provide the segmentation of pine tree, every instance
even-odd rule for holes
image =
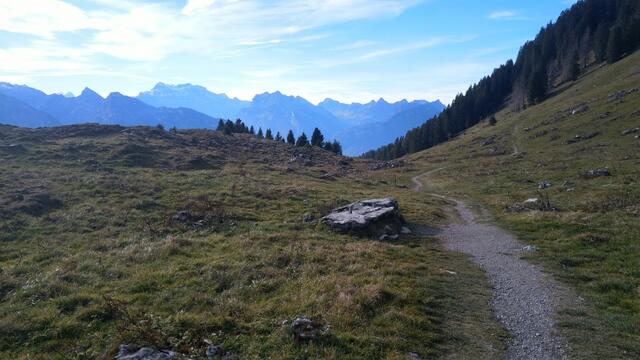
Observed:
[[[263,132],[261,128],[260,127],[257,134],[257,138],[259,139],[263,139],[264,137]]]
[[[342,155],[342,147],[340,143],[336,140],[334,140],[332,144],[332,151],[335,153],[339,155]]]
[[[305,133],[303,132],[298,138],[295,144],[296,146],[300,147],[304,146],[309,145],[309,142],[307,137]]]
[[[278,142],[282,141],[282,137],[279,131],[276,134],[275,138],[273,139],[276,141],[280,141]]]
[[[528,89],[528,99],[531,104],[535,104],[539,102],[545,98],[547,89],[547,76],[546,71],[543,64],[538,66],[538,70],[534,71],[529,82]]]
[[[273,140],[273,137],[271,129],[267,129],[265,134],[265,138],[269,140]]]
[[[246,128],[243,122],[239,119],[237,119],[234,125],[234,132],[239,133],[244,133]]]
[[[219,119],[218,126],[217,124],[217,129],[215,130],[219,131],[224,132],[225,126],[224,120],[223,119]]]
[[[580,74],[580,67],[578,54],[577,50],[575,50],[573,55],[571,65],[570,63],[569,75],[569,79],[573,81],[577,80]]]
[[[225,123],[224,129],[224,133],[225,135],[229,135],[233,133],[234,131],[234,124],[232,121],[228,120]]]
[[[252,125],[249,130],[249,132],[251,135],[255,135],[255,130],[253,126],[254,125]]]
[[[611,30],[609,36],[607,47],[607,60],[609,63],[613,63],[620,59],[623,53],[624,49],[623,36],[622,27],[616,24]]]
[[[324,141],[324,137],[319,129],[316,127],[313,131],[311,139],[311,145],[316,146],[322,146],[322,145]]]
[[[594,49],[595,54],[598,61],[602,61],[606,60],[607,56],[607,52],[608,44],[607,44],[609,36],[609,28],[606,24],[601,23],[598,27],[594,36],[595,40]]]
[[[291,145],[294,145],[296,141],[295,138],[294,134],[293,133],[290,129],[287,135],[287,143]]]

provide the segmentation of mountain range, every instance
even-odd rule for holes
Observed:
[[[359,155],[368,150],[390,142],[396,137],[423,123],[444,109],[444,105],[438,101],[431,102],[420,100],[410,102],[406,100],[390,103],[382,99],[363,104],[357,103],[345,104],[329,98],[316,105],[299,96],[289,96],[278,92],[258,94],[250,102],[211,92],[204,87],[190,84],[172,85],[159,83],[150,90],[141,93],[136,97],[131,97],[115,92],[104,98],[87,87],[80,95],[64,94],[48,94],[28,86],[0,83],[0,123],[29,127],[41,127],[83,123],[117,124],[126,126],[141,125],[187,128],[212,128],[216,126],[219,118],[235,119],[240,118],[248,125],[265,129],[269,128],[284,135],[291,129],[297,135],[304,132],[309,136],[315,127],[319,127],[327,139],[336,139],[343,143],[345,155]]]

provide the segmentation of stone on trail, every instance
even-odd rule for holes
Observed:
[[[342,207],[335,209],[329,214],[322,218],[321,221],[337,231],[344,233],[352,233],[361,234],[384,240],[393,240],[397,239],[404,223],[403,219],[399,212],[397,201],[393,198],[383,198],[358,201]]]

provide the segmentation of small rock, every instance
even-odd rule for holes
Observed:
[[[294,342],[299,343],[305,341],[317,339],[326,329],[322,327],[319,323],[305,317],[299,317],[292,321],[290,329],[294,337]]]
[[[640,132],[640,127],[635,127],[637,128],[633,128],[625,129],[623,132],[622,130],[622,135],[627,135],[636,133]]]
[[[188,211],[181,211],[174,215],[173,219],[179,222],[187,222],[192,221],[194,220],[194,216]]]
[[[598,168],[600,169],[595,169],[587,171],[581,174],[582,178],[590,179],[600,177],[611,176],[611,171],[607,168]]]
[[[402,235],[403,234],[411,234],[411,230],[408,227],[404,226],[403,226],[400,231]]]
[[[124,344],[120,345],[118,354],[115,356],[115,360],[167,360],[180,359],[179,354],[172,351],[164,350],[157,350],[152,348],[146,347],[140,348],[129,345]]]
[[[305,214],[303,217],[303,222],[308,223],[314,221],[315,219],[314,215],[310,214]]]
[[[543,190],[551,187],[551,183],[549,182],[550,181],[544,180],[538,184],[538,189]]]
[[[218,346],[219,345],[209,344],[206,350],[206,356],[209,358],[221,357],[224,355],[224,351],[222,347]]]
[[[537,247],[533,245],[529,245],[522,247],[522,249],[521,250],[525,252],[533,252],[537,250]]]

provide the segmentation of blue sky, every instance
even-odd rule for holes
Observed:
[[[555,18],[575,0],[506,1],[502,0],[146,0],[0,0],[0,81],[25,84],[50,92],[78,92],[87,86],[105,95],[115,90],[131,96],[148,89],[158,82],[200,84],[214,91],[249,100],[256,93],[279,90],[286,94],[300,95],[316,103],[327,97],[347,102],[366,101],[383,97],[388,100],[411,99],[441,99],[446,104],[458,93],[508,59],[515,57],[520,45],[534,37],[542,26]]]

